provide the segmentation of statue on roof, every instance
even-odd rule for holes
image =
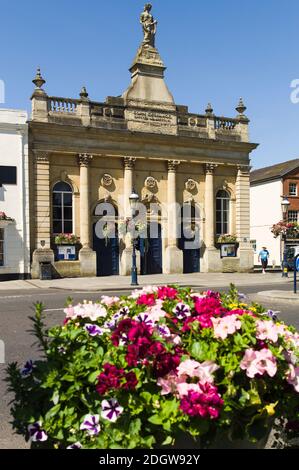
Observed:
[[[157,29],[157,24],[158,22],[156,21],[151,13],[152,5],[149,3],[147,3],[144,8],[144,10],[140,18],[140,22],[142,26],[144,35],[143,45],[148,45],[154,48],[155,48],[155,37]]]

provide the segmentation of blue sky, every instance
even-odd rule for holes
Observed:
[[[253,0],[246,2],[239,0],[215,0],[211,2],[196,0],[153,0],[153,14],[159,22],[157,40],[157,46],[167,67],[166,80],[177,104],[188,105],[191,112],[203,113],[208,101],[212,103],[216,114],[232,117],[236,115],[235,107],[241,95],[248,107],[247,114],[250,119],[251,140],[260,144],[259,149],[252,154],[252,164],[256,168],[299,157],[299,104],[293,104],[290,99],[292,80],[299,79],[299,0]],[[0,12],[1,18],[0,79],[4,80],[6,88],[6,102],[1,107],[30,109],[30,98],[33,88],[31,81],[39,64],[47,82],[45,88],[49,95],[72,97],[77,97],[83,84],[87,87],[91,99],[98,101],[104,100],[106,96],[120,95],[128,86],[130,79],[128,70],[142,37],[139,17],[145,2],[141,0],[50,0],[43,2],[39,0],[2,0]]]

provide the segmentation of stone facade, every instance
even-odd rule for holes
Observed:
[[[79,236],[82,246],[79,256],[81,276],[93,276],[102,272],[108,273],[105,245],[98,246],[94,236],[94,228],[101,215],[97,211],[98,204],[108,202],[117,210],[116,221],[131,215],[129,197],[134,186],[146,208],[153,202],[159,209],[156,214],[147,213],[147,220],[159,225],[161,241],[147,249],[153,251],[148,260],[150,266],[160,249],[161,270],[165,273],[182,273],[187,260],[178,240],[178,206],[187,203],[199,207],[198,214],[193,222],[197,224],[200,235],[200,271],[223,271],[223,263],[216,245],[216,193],[224,188],[229,196],[229,231],[237,236],[239,245],[238,256],[233,263],[235,271],[250,271],[253,266],[253,255],[249,241],[249,153],[258,146],[249,142],[248,129],[248,120],[244,114],[246,109],[241,99],[237,108],[238,114],[235,118],[216,117],[210,105],[204,114],[189,113],[188,107],[176,104],[164,80],[165,67],[157,49],[150,44],[142,43],[130,69],[132,78],[130,87],[119,97],[109,97],[103,102],[91,101],[84,87],[78,100],[49,96],[42,88],[45,82],[39,71],[34,81],[36,87],[32,96],[32,117],[29,125],[30,135],[31,213],[32,221],[31,240],[34,251],[32,273],[35,278],[38,274],[40,255],[54,264],[53,245],[53,219],[52,192],[55,184],[62,181],[67,182],[72,190],[72,207],[73,233]],[[116,261],[121,275],[129,274],[131,267],[132,247],[130,237],[123,237],[114,255],[120,258]],[[149,273],[149,268],[140,266],[141,271]],[[77,263],[73,275],[78,275]],[[55,268],[59,271],[59,264],[55,262]],[[42,239],[45,247],[39,246]]]

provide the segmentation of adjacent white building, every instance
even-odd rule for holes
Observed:
[[[283,219],[282,208],[281,209],[282,196],[287,196],[290,203],[287,220],[291,222],[299,222],[299,159],[282,162],[272,166],[259,169],[251,172],[250,181],[250,198],[251,208],[250,231],[251,243],[255,253],[254,262],[258,266],[258,255],[264,245],[270,253],[269,264],[274,267],[281,265],[282,255],[282,245],[280,236],[276,240],[271,232],[272,225],[277,223]],[[287,240],[289,246],[298,244],[297,240]]]
[[[4,221],[0,214],[0,280],[18,278],[27,278],[30,272],[29,219],[29,193],[28,170],[28,130],[27,121],[28,117],[26,112],[21,110],[5,109],[0,109],[0,213],[4,212],[7,217],[14,219],[14,221]]]

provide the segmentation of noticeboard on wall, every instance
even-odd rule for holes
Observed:
[[[58,246],[58,260],[65,260],[72,261],[76,260],[76,247],[71,245],[65,245],[61,246]]]
[[[221,244],[220,250],[221,258],[232,257],[236,257],[237,253],[237,248],[235,244]]]

